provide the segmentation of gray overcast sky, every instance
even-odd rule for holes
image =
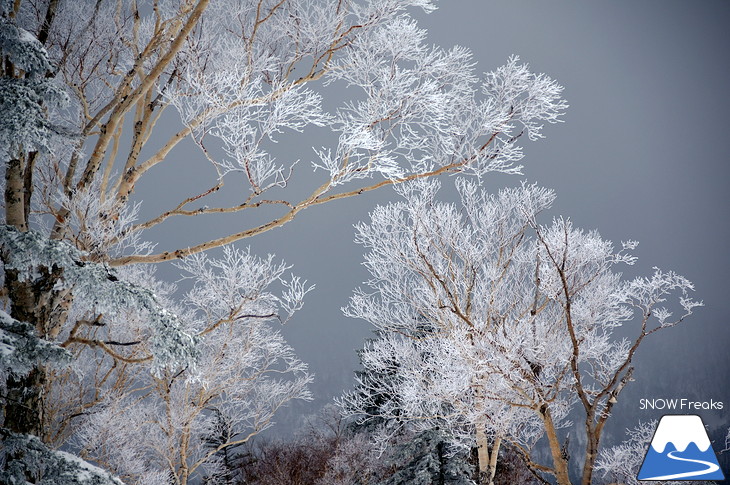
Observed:
[[[639,411],[639,398],[672,397],[725,401],[725,410],[699,413],[711,427],[730,426],[730,380],[728,344],[730,340],[730,299],[726,295],[730,278],[728,192],[730,85],[730,2],[722,1],[500,1],[456,0],[441,2],[439,10],[429,15],[413,12],[429,33],[428,42],[447,48],[458,44],[472,49],[480,72],[492,70],[516,53],[536,71],[546,73],[563,84],[570,107],[562,124],[548,127],[545,141],[526,143],[525,178],[556,190],[558,197],[553,214],[569,216],[579,228],[596,229],[612,241],[639,239],[637,272],[649,275],[653,266],[672,269],[696,282],[696,296],[706,303],[684,326],[666,332],[647,344],[638,357],[637,381],[625,391],[616,409],[613,431],[661,416],[661,411]],[[372,331],[365,322],[345,319],[340,311],[354,288],[368,277],[361,263],[363,250],[353,243],[353,223],[365,219],[374,205],[394,198],[391,189],[305,211],[285,227],[243,242],[259,254],[272,252],[294,266],[295,273],[317,284],[302,310],[282,332],[315,374],[314,403],[293,405],[280,419],[282,433],[290,430],[298,417],[315,411],[350,386],[357,359],[355,351]],[[173,226],[157,236],[177,247],[178,242],[198,240],[185,225]],[[141,198],[163,200],[159,187],[149,181],[136,192]],[[487,182],[490,188],[518,184],[522,177],[495,176]],[[296,159],[312,157],[309,145],[290,147]],[[201,230],[220,230],[231,222],[215,221]]]

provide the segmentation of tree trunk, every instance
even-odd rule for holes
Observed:
[[[45,386],[45,371],[39,366],[32,370],[27,376],[19,377],[10,376],[7,380],[3,410],[3,427],[20,434],[31,434],[39,436],[42,430],[42,418],[43,414],[42,391]],[[27,231],[24,190],[24,172],[22,160],[19,156],[8,161],[6,167],[6,189],[4,194],[6,206],[6,223],[21,231]],[[33,291],[31,285],[18,279],[18,272],[6,270],[4,284],[11,303],[10,315],[17,320],[29,323],[38,329]]]
[[[65,319],[68,303],[65,293],[54,289],[61,272],[56,268],[40,268],[40,273],[35,280],[22,280],[18,271],[4,267],[4,291],[10,302],[10,315],[17,320],[33,325],[39,337],[54,339]],[[6,387],[2,404],[2,426],[15,433],[34,435],[44,440],[45,409],[44,401],[48,383],[48,374],[45,366],[37,364],[27,375],[20,377],[10,375],[5,382]],[[5,204],[5,223],[22,232],[28,232],[35,165],[38,155],[35,151],[29,153],[19,149],[17,155],[0,162],[6,165],[6,184],[3,196]],[[41,44],[46,42],[56,11],[58,0],[51,0],[39,35]],[[8,59],[6,66],[5,78],[25,77],[25,73],[17,70]],[[12,460],[25,454],[25,450],[17,450],[11,458],[0,466],[5,469]],[[35,483],[42,478],[25,472],[27,483]],[[22,2],[16,0],[10,17],[15,17]],[[6,254],[0,254],[5,264]]]
[[[477,452],[479,474],[479,478],[481,485],[493,485],[496,473],[496,469],[499,451],[501,444],[501,437],[496,437],[490,453],[487,436],[483,426],[477,426],[476,432]]]
[[[62,270],[57,267],[36,267],[32,278],[24,279],[18,270],[7,269],[7,255],[3,249],[0,254],[4,264],[4,291],[10,303],[10,315],[15,319],[33,326],[38,337],[53,342],[63,326],[71,300],[71,295],[65,290],[57,290],[56,283],[62,278]],[[48,386],[48,374],[45,366],[37,364],[26,376],[9,376],[6,380],[6,387],[2,401],[2,426],[15,433],[33,435],[45,441],[48,437],[45,425],[45,396]],[[33,168],[36,153],[16,157],[6,161],[6,187],[4,195],[6,211],[5,223],[22,232],[27,231],[33,180]],[[17,450],[9,460],[25,461],[25,450]],[[42,477],[26,473],[26,483],[37,483]]]
[[[53,341],[64,324],[71,297],[63,290],[54,289],[62,274],[61,270],[55,267],[50,269],[41,267],[35,280],[29,281],[21,280],[17,270],[5,270],[5,289],[11,303],[10,315],[17,320],[31,324],[40,338]],[[11,377],[7,379],[6,397],[3,407],[4,417],[3,426],[14,432],[24,434],[33,434],[44,440],[44,396],[47,386],[47,373],[44,366],[38,364],[26,377]]]
[[[37,365],[26,377],[10,377],[7,381],[6,397],[4,405],[4,426],[14,432],[24,434],[32,434],[42,438],[44,415],[43,397],[47,382],[46,371],[43,366]],[[46,338],[50,327],[48,319],[50,315],[44,303],[48,301],[47,297],[56,281],[53,272],[42,272],[35,282],[21,281],[18,277],[18,271],[5,270],[5,287],[11,302],[10,314],[15,319],[33,325],[39,337]]]
[[[591,485],[592,481],[592,476],[596,460],[598,455],[599,439],[595,430],[588,426],[586,430],[587,434],[586,454],[584,462],[582,480],[582,485]]]
[[[553,466],[556,480],[558,485],[571,485],[568,469],[568,465],[567,461],[563,455],[560,441],[557,435],[550,411],[546,404],[539,411],[544,424],[553,461]]]
[[[6,184],[4,196],[5,200],[5,224],[14,226],[21,232],[27,231],[27,226],[25,205],[24,168],[25,164],[21,156],[7,161],[6,166]]]
[[[46,386],[46,374],[45,369],[39,366],[34,369],[26,376],[18,378],[13,377],[7,378],[7,383],[4,422],[3,426],[13,432],[41,436],[43,429],[43,391]]]
[[[493,445],[489,465],[489,472],[488,479],[489,477],[488,485],[493,485],[496,473],[496,469],[500,447],[501,447],[501,436],[496,436]]]

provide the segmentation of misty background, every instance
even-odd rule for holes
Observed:
[[[605,436],[605,445],[623,439],[623,430],[667,413],[640,409],[641,398],[685,398],[697,401],[722,401],[725,409],[698,411],[716,439],[723,439],[730,422],[730,297],[729,219],[730,105],[730,3],[726,1],[615,1],[608,2],[443,0],[435,13],[412,12],[429,33],[427,42],[447,49],[457,44],[472,49],[477,73],[494,70],[515,53],[536,72],[544,72],[565,86],[564,96],[570,105],[563,123],[545,128],[546,139],[534,144],[525,141],[524,176],[489,175],[484,185],[492,191],[527,180],[556,190],[558,198],[552,211],[541,220],[545,223],[558,214],[571,218],[577,227],[596,230],[616,244],[628,239],[640,240],[637,265],[625,268],[625,276],[650,275],[654,266],[675,271],[696,283],[696,297],[706,303],[682,325],[648,338],[635,361],[635,381],[622,392]],[[302,417],[313,414],[353,385],[353,372],[359,367],[356,352],[373,333],[368,323],[345,318],[340,309],[369,275],[361,264],[363,248],[355,244],[353,224],[366,218],[375,206],[397,198],[390,187],[304,211],[285,227],[236,243],[262,256],[270,252],[294,266],[291,271],[317,286],[306,298],[304,307],[281,331],[315,376],[312,402],[291,404],[280,414],[270,435],[286,438],[300,425]],[[144,201],[140,218],[144,220],[215,184],[214,173],[195,147],[187,145],[172,153],[178,168],[174,179],[165,170],[151,171],[139,182],[134,198]],[[201,219],[175,218],[146,234],[163,251],[204,241],[203,233],[217,236],[235,231],[237,217],[256,218],[254,213]],[[325,174],[311,172],[312,147],[334,146],[330,133],[311,128],[304,135],[280,138],[277,156],[300,160],[290,194],[318,184]],[[350,92],[337,86],[326,89],[324,107],[333,111]],[[158,272],[166,280],[176,280],[180,273],[167,263]],[[442,177],[444,198],[453,197],[452,179]],[[230,191],[218,200],[240,201],[241,195]],[[716,451],[724,447],[722,440],[714,444]]]

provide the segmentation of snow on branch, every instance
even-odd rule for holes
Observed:
[[[70,361],[71,356],[66,350],[44,339],[38,337],[32,325],[14,319],[4,311],[0,310],[0,366],[3,372],[16,376],[22,376],[31,371],[33,367],[39,364],[56,363],[66,363]]]
[[[56,135],[61,134],[61,128],[53,125],[46,116],[46,110],[50,107],[61,107],[68,103],[68,96],[60,85],[47,78],[54,70],[42,45],[30,32],[8,21],[4,18],[0,18],[0,55],[9,62],[8,66],[12,66],[25,75],[21,77],[7,76],[0,77],[0,109],[4,115],[0,119],[0,156],[6,156],[21,148],[25,150],[50,150],[50,140]]]
[[[0,22],[0,52],[7,56],[8,60],[19,69],[21,69],[31,77],[36,78],[45,76],[46,73],[53,70],[53,66],[49,60],[48,55],[41,43],[35,36],[26,30],[12,23],[5,21],[3,18]]]
[[[84,261],[84,254],[66,242],[51,240],[33,231],[21,232],[10,226],[0,226],[0,239],[6,271],[11,270],[17,271],[21,281],[33,281],[41,278],[40,268],[60,270],[60,277],[56,283],[56,290],[71,289],[78,298],[82,298],[92,306],[98,314],[114,315],[131,306],[143,311],[147,316],[151,333],[151,348],[154,359],[153,368],[157,371],[163,368],[193,364],[196,356],[195,338],[183,330],[183,324],[176,315],[161,306],[152,291],[119,279],[114,270],[102,264]]]
[[[473,181],[457,180],[461,203],[451,204],[437,200],[438,182],[422,180],[398,187],[404,200],[375,208],[367,222],[356,225],[357,241],[368,249],[364,263],[371,276],[366,289],[357,290],[344,310],[347,316],[365,320],[375,326],[378,336],[359,353],[363,369],[354,391],[340,400],[346,411],[364,421],[400,422],[420,430],[435,426],[448,431],[454,441],[465,446],[493,447],[503,439],[529,456],[540,439],[547,438],[553,465],[535,469],[553,475],[559,484],[568,484],[569,459],[559,434],[576,404],[585,415],[586,446],[583,483],[589,483],[604,424],[624,387],[633,379],[632,360],[645,337],[682,322],[701,303],[691,299],[692,283],[673,272],[655,270],[653,276],[624,281],[616,266],[635,263],[636,258],[626,252],[637,244],[630,241],[617,250],[595,231],[582,231],[565,218],[555,218],[551,224],[539,225],[537,216],[552,205],[554,192],[528,184],[489,195]],[[678,318],[659,305],[680,309]]]
[[[33,482],[42,485],[123,485],[122,481],[103,470],[69,453],[50,449],[36,436],[13,433],[4,428],[0,428],[0,436],[4,445],[0,448],[0,462],[5,465],[0,471],[0,483],[15,484],[27,484],[27,477],[40,476],[44,477],[38,482]]]

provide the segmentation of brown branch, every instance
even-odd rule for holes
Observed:
[[[591,415],[595,402],[591,402],[582,384],[582,377],[579,369],[578,362],[580,351],[580,344],[577,337],[572,319],[572,299],[565,271],[565,266],[567,258],[567,228],[566,226],[565,245],[562,262],[558,262],[538,227],[534,227],[538,239],[545,250],[551,262],[557,271],[560,278],[562,290],[565,300],[563,307],[565,314],[565,321],[571,342],[572,348],[570,363],[572,373],[575,380],[575,388],[581,402],[587,414]]]
[[[45,44],[47,39],[55,17],[57,10],[58,4],[58,0],[50,0],[46,12],[44,19],[37,37],[41,44]]]
[[[250,318],[261,319],[278,318],[280,322],[281,320],[278,314],[274,313],[262,315],[252,314],[247,314],[221,319],[211,326],[206,328],[197,334],[197,338],[203,336],[213,331],[222,325],[226,323],[231,323],[235,321]]]
[[[330,182],[326,182],[315,190],[310,196],[299,204],[292,206],[289,212],[262,225],[196,245],[171,251],[148,255],[132,255],[119,258],[110,261],[110,266],[118,266],[143,263],[154,263],[179,259],[249,237],[255,236],[284,225],[294,219],[297,214],[308,207],[358,195],[390,185],[435,176],[452,171],[458,171],[473,161],[496,137],[499,133],[493,133],[487,141],[479,148],[477,153],[460,161],[451,163],[430,171],[412,174],[398,179],[388,179],[366,187],[323,197],[322,196],[330,187]]]
[[[84,344],[93,347],[100,348],[114,359],[131,364],[151,361],[153,358],[151,355],[135,358],[126,357],[116,352],[109,347],[106,342],[97,340],[78,337],[70,337],[59,346],[65,348],[74,343]]]
[[[222,179],[219,183],[202,193],[187,198],[181,202],[173,209],[161,214],[158,216],[143,223],[136,224],[130,228],[130,232],[134,232],[140,230],[152,227],[162,222],[172,215],[192,215],[201,211],[185,211],[181,209],[188,204],[220,190],[223,185]]]
[[[130,346],[137,345],[143,342],[139,341],[123,342],[121,342],[110,340],[102,342],[107,345],[122,346]]]
[[[521,457],[523,461],[535,476],[544,483],[550,483],[537,474],[536,475],[535,471],[539,471],[553,475],[555,475],[554,469],[537,463],[532,461],[529,456],[529,452],[521,445],[515,442],[510,441],[508,445],[518,452]]]

